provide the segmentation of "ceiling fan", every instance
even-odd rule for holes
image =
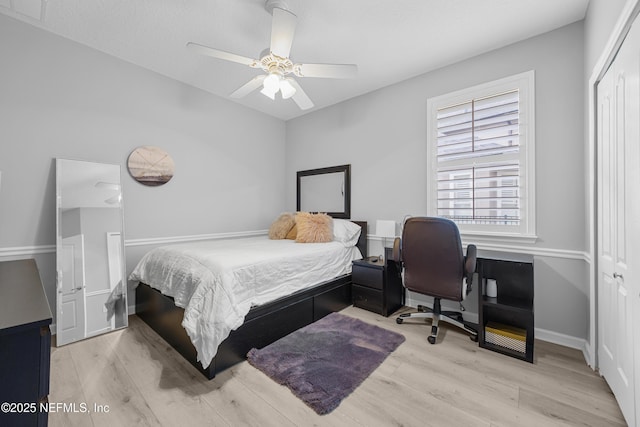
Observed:
[[[230,94],[231,98],[242,98],[262,86],[261,93],[275,101],[275,95],[280,92],[283,99],[291,99],[303,110],[311,108],[315,105],[302,89],[296,80],[287,75],[292,74],[298,77],[336,78],[354,78],[357,73],[357,65],[351,64],[304,64],[294,63],[289,57],[297,20],[296,15],[289,11],[284,0],[266,0],[265,7],[272,15],[272,26],[270,47],[262,52],[260,59],[254,59],[228,52],[191,42],[187,43],[187,47],[195,52],[216,58],[247,65],[253,68],[260,68],[267,73],[255,77],[247,83]]]

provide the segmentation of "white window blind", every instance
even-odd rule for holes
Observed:
[[[502,161],[502,155],[510,153],[517,153],[519,149],[519,91],[515,90],[471,101],[437,110],[437,155],[438,163],[437,186],[438,216],[447,217],[459,223],[520,225],[520,169],[518,161]],[[454,160],[474,160],[468,165],[446,166]]]
[[[431,212],[439,216],[452,219],[464,230],[486,230],[530,235],[534,234],[532,187],[533,153],[532,125],[533,121],[532,92],[533,72],[463,91],[429,100],[430,127],[429,138],[432,170],[429,203]]]

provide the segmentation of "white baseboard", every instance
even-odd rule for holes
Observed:
[[[590,347],[585,339],[571,336],[539,328],[535,328],[535,338],[539,340],[548,342],[570,348],[580,350],[583,354],[586,363],[593,368],[592,363]],[[423,305],[432,308],[432,298],[425,297],[417,294],[411,296],[407,293],[407,298],[405,304],[406,306],[415,308],[419,305]],[[475,323],[479,323],[479,318],[478,313],[466,311],[462,312],[464,320]],[[443,310],[459,311],[455,303],[451,304],[447,304],[443,301],[442,306]]]
[[[547,330],[539,328],[535,328],[535,338],[540,340],[567,347],[577,349],[584,352],[587,343],[585,339],[571,336],[552,331]]]
[[[535,328],[535,338],[539,340],[548,342],[570,348],[576,349],[581,351],[585,360],[585,362],[591,369],[595,370],[589,344],[586,339],[571,336],[539,328]]]

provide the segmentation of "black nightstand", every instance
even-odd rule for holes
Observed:
[[[365,259],[353,261],[352,269],[352,296],[354,306],[368,310],[382,315],[387,317],[399,309],[404,305],[404,291],[401,278],[398,274],[397,266],[395,262],[386,260],[374,262]]]

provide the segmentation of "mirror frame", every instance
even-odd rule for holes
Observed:
[[[334,218],[350,219],[351,203],[351,189],[350,174],[351,164],[344,165],[306,170],[297,172],[297,201],[296,210],[301,212],[301,177],[337,173],[344,173],[344,209],[340,212],[325,212],[330,216]]]
[[[129,314],[128,299],[128,291],[126,271],[125,236],[124,206],[122,194],[122,169],[121,165],[102,162],[64,158],[55,158],[56,173],[56,276],[56,333],[59,332],[62,325],[60,317],[61,311],[61,295],[59,291],[61,285],[62,275],[60,260],[60,254],[62,250],[62,196],[62,190],[60,185],[63,166],[64,162],[73,162],[117,167],[120,188],[119,213],[118,213],[120,228],[120,242],[119,246],[120,254],[120,273],[124,310],[125,310],[122,324],[100,332],[87,334],[86,331],[86,314],[82,313],[85,317],[85,332],[83,336],[69,341],[62,342],[56,341],[56,347],[93,337],[101,334],[110,332],[128,327],[128,318]],[[86,311],[86,296],[84,296],[85,300],[84,308]]]

